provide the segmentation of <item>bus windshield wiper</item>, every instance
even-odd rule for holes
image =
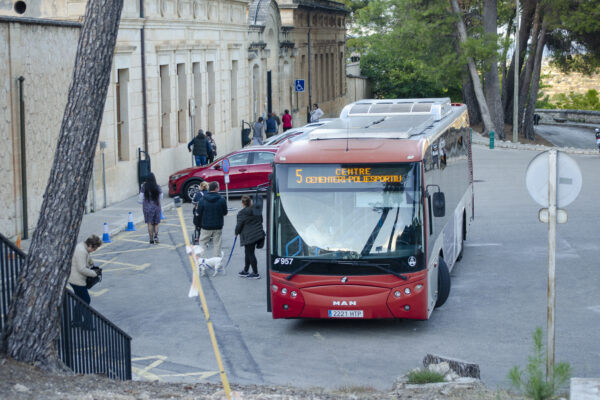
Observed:
[[[308,260],[303,262],[298,268],[290,273],[285,279],[289,281],[291,278],[303,270],[310,265],[316,262],[323,263],[335,263],[339,261],[337,260],[321,260],[311,259],[313,260]]]
[[[355,261],[341,261],[338,263],[343,264],[356,265],[358,266],[373,267],[377,268],[383,271],[391,274],[403,280],[408,280],[408,277],[399,273],[396,272],[388,268],[389,264],[374,263]]]

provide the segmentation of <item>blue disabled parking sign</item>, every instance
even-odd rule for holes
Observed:
[[[296,80],[295,81],[295,92],[304,92],[305,90],[305,80],[303,79],[298,79]]]

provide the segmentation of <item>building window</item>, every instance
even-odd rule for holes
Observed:
[[[215,133],[215,110],[216,104],[215,81],[215,77],[214,62],[207,62],[208,96],[208,130]]]
[[[117,138],[118,161],[126,161],[130,159],[129,154],[129,110],[128,103],[129,69],[117,69],[116,96],[116,116]]]
[[[187,133],[187,84],[186,71],[185,64],[181,63],[177,65],[178,110],[178,128],[177,126],[178,134],[178,139],[180,143],[187,143],[189,139]]]
[[[231,78],[231,94],[230,92],[231,98],[231,102],[230,106],[231,110],[231,127],[235,127],[238,126],[238,107],[237,100],[238,78],[238,60],[232,61]]]
[[[202,88],[200,66],[200,62],[196,62],[192,64],[193,82],[193,95],[194,103],[193,108],[191,111],[193,115],[193,120],[194,124],[193,128],[192,137],[201,127],[201,117],[202,95]]]
[[[161,148],[167,148],[171,146],[170,139],[170,123],[171,105],[170,86],[169,65],[160,65],[160,85],[161,95],[160,99],[161,113]]]

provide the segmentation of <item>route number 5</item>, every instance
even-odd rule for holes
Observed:
[[[302,183],[302,177],[301,173],[302,169],[296,169],[296,175],[298,179],[297,178],[297,183]]]

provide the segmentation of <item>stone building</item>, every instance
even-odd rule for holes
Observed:
[[[23,227],[33,228],[37,220],[54,155],[72,73],[80,27],[79,23],[8,17],[0,16],[0,173],[0,233],[10,237],[28,232]],[[61,49],[60,57],[56,57],[56,49]],[[21,171],[26,171],[25,177]]]
[[[328,116],[336,116],[345,103],[345,19],[347,12],[341,3],[323,0],[124,0],[120,26],[94,167],[95,171],[88,198],[89,212],[137,194],[138,188],[138,160],[144,151],[150,156],[152,168],[160,184],[165,185],[171,172],[193,165],[187,145],[198,129],[213,132],[220,156],[241,147],[242,122],[253,122],[258,116],[290,109],[295,127],[306,122],[308,102],[318,103]],[[10,18],[55,20],[77,22],[84,16],[86,2],[79,0],[29,0],[12,4],[0,3],[0,15]],[[32,126],[26,138],[29,144],[32,132],[38,132],[50,146],[43,146],[49,157],[28,160],[31,167],[27,172],[27,188],[33,183],[32,169],[46,172],[35,176],[40,192],[31,195],[29,228],[34,228],[49,169],[60,124],[35,122],[42,116],[30,117]],[[34,78],[26,76],[26,82],[41,82],[52,87],[52,74],[44,75],[51,68],[72,69],[76,40],[59,45],[41,38],[33,47],[45,47],[31,52],[32,61],[40,54],[59,49],[61,54]],[[10,237],[22,233],[21,192],[15,186],[0,193],[0,202],[12,205],[10,227],[3,232]],[[56,92],[46,92],[44,113],[53,113],[52,121],[62,118],[71,73],[64,73]],[[10,170],[17,183],[21,178],[18,120],[13,118],[7,124],[12,136],[6,140],[17,151],[2,163],[2,171]],[[0,110],[15,109],[15,91],[0,99]],[[2,76],[2,85],[15,85],[15,72],[6,71]],[[294,92],[295,79],[306,79],[308,89],[303,93]],[[37,97],[26,95],[26,103],[30,104]],[[39,111],[27,107],[28,116]]]

